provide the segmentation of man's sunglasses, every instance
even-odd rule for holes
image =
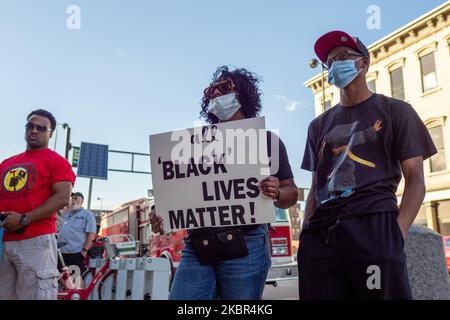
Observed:
[[[348,58],[353,57],[363,57],[363,55],[355,52],[349,51],[344,51],[339,53],[333,57],[327,59],[327,61],[322,64],[324,69],[328,71],[331,67],[334,61],[341,61],[348,60]]]
[[[31,131],[35,129],[40,133],[44,133],[48,131],[52,131],[52,129],[45,127],[47,126],[39,125],[35,124],[31,122],[28,122],[25,126],[25,127],[27,131]]]
[[[216,97],[228,94],[234,91],[235,87],[232,81],[228,80],[224,80],[217,83],[208,87],[204,90],[204,96],[209,99],[212,99]]]

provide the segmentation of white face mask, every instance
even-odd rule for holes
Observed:
[[[228,94],[218,97],[210,101],[208,105],[207,111],[213,114],[222,121],[229,120],[241,107],[241,106],[237,98],[236,93],[233,92]]]

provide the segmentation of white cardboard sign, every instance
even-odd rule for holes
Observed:
[[[209,227],[219,227],[269,223],[274,221],[274,207],[272,199],[262,194],[258,187],[259,181],[269,175],[269,165],[267,153],[267,136],[264,117],[234,121],[158,134],[150,136],[151,165],[153,188],[157,214],[163,218],[165,231]]]

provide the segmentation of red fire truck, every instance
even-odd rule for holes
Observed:
[[[102,236],[117,234],[131,234],[136,240],[140,241],[142,253],[152,257],[162,257],[168,259],[172,267],[171,278],[178,267],[183,247],[183,240],[187,234],[186,230],[167,233],[163,235],[152,234],[149,218],[149,214],[154,208],[154,200],[141,198],[122,205],[111,213],[103,215],[101,219],[100,232]],[[290,220],[288,210],[275,208],[276,222],[272,223],[270,227],[270,247],[272,260],[272,264],[266,282],[276,286],[278,281],[288,280],[297,278],[297,264],[292,251],[292,242]]]

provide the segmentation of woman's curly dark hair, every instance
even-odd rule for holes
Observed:
[[[257,85],[263,80],[259,76],[243,68],[239,68],[232,71],[231,72],[227,66],[221,66],[214,72],[211,84],[212,85],[224,79],[229,79],[234,83],[237,93],[238,99],[241,105],[241,110],[245,117],[246,118],[251,118],[259,115],[262,108],[260,99],[261,93]],[[207,110],[210,99],[206,97],[202,98],[200,117],[204,119],[211,124],[218,123],[219,119],[214,115],[208,112]]]

